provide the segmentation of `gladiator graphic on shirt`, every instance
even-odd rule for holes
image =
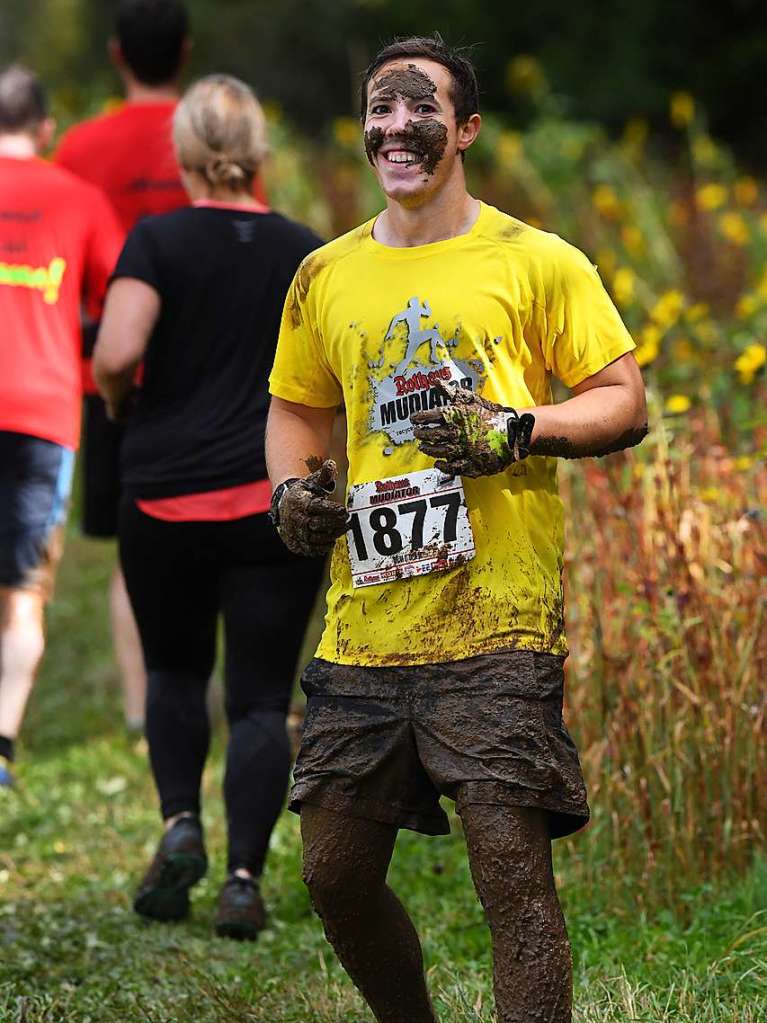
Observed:
[[[437,380],[459,382],[463,387],[478,389],[483,375],[482,363],[478,360],[459,360],[453,356],[460,339],[460,326],[448,339],[442,336],[438,323],[432,321],[432,314],[429,302],[418,297],[408,299],[407,307],[393,316],[384,338],[380,361],[369,364],[373,400],[370,418],[370,431],[384,433],[395,446],[414,440],[410,417],[415,412],[436,407],[443,402],[442,392],[436,387]],[[397,351],[403,353],[401,358],[396,358]]]

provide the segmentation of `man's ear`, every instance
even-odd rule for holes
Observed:
[[[35,141],[36,147],[38,153],[47,153],[52,147],[56,129],[56,121],[52,118],[48,117],[41,122],[37,128]]]
[[[476,113],[471,115],[467,121],[462,125],[458,127],[457,137],[457,142],[458,150],[462,152],[469,148],[475,141],[480,131],[481,125],[481,118],[480,114]]]

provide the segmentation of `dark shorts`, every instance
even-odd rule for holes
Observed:
[[[84,430],[80,461],[82,477],[81,496],[81,529],[86,536],[97,538],[111,538],[117,535],[118,510],[120,501],[120,447],[124,428],[108,419],[103,399],[99,395],[87,394],[84,400]]]
[[[39,591],[47,600],[52,593],[55,571],[63,545],[63,525],[66,519],[74,462],[74,452],[50,441],[12,432],[0,431],[0,586]]]
[[[314,658],[304,673],[301,684],[307,696],[306,719],[289,805],[297,813],[304,802],[430,834],[448,834],[450,825],[438,798],[443,795],[455,800],[458,814],[465,804],[488,803],[539,808],[549,811],[552,838],[570,834],[588,823],[589,813],[584,782],[576,748],[562,720],[564,657],[529,651],[515,651],[482,655],[450,663],[375,668],[346,666]]]

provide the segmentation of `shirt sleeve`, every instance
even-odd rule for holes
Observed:
[[[315,408],[328,408],[340,405],[343,399],[342,387],[328,360],[326,351],[321,339],[318,322],[317,275],[313,273],[312,256],[308,256],[301,264],[288,291],[283,311],[275,359],[269,382],[271,394],[282,399]]]
[[[124,236],[124,232],[110,203],[102,193],[94,188],[90,229],[88,236],[84,265],[84,306],[89,316],[95,320],[100,318],[107,286],[119,255]]]
[[[547,368],[569,388],[577,385],[636,347],[619,314],[603,285],[595,268],[581,251],[557,238],[557,251],[548,269],[545,305],[547,329],[542,345]]]
[[[112,273],[111,280],[123,277],[135,278],[148,284],[161,294],[163,293],[163,273],[155,239],[152,234],[151,225],[152,217],[138,222],[129,232]]]

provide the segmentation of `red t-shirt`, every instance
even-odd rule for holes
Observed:
[[[81,390],[81,346],[80,317],[81,301],[92,318],[99,318],[107,282],[119,255],[124,234],[106,197],[96,188],[63,169],[37,158],[21,159],[0,157],[0,392],[0,430],[18,432],[47,439],[74,449],[79,441]]]
[[[55,158],[57,162],[103,190],[112,202],[126,232],[142,217],[167,212],[188,204],[188,198],[181,182],[172,144],[172,123],[175,101],[127,103],[115,111],[84,122],[67,131],[60,142]]]

